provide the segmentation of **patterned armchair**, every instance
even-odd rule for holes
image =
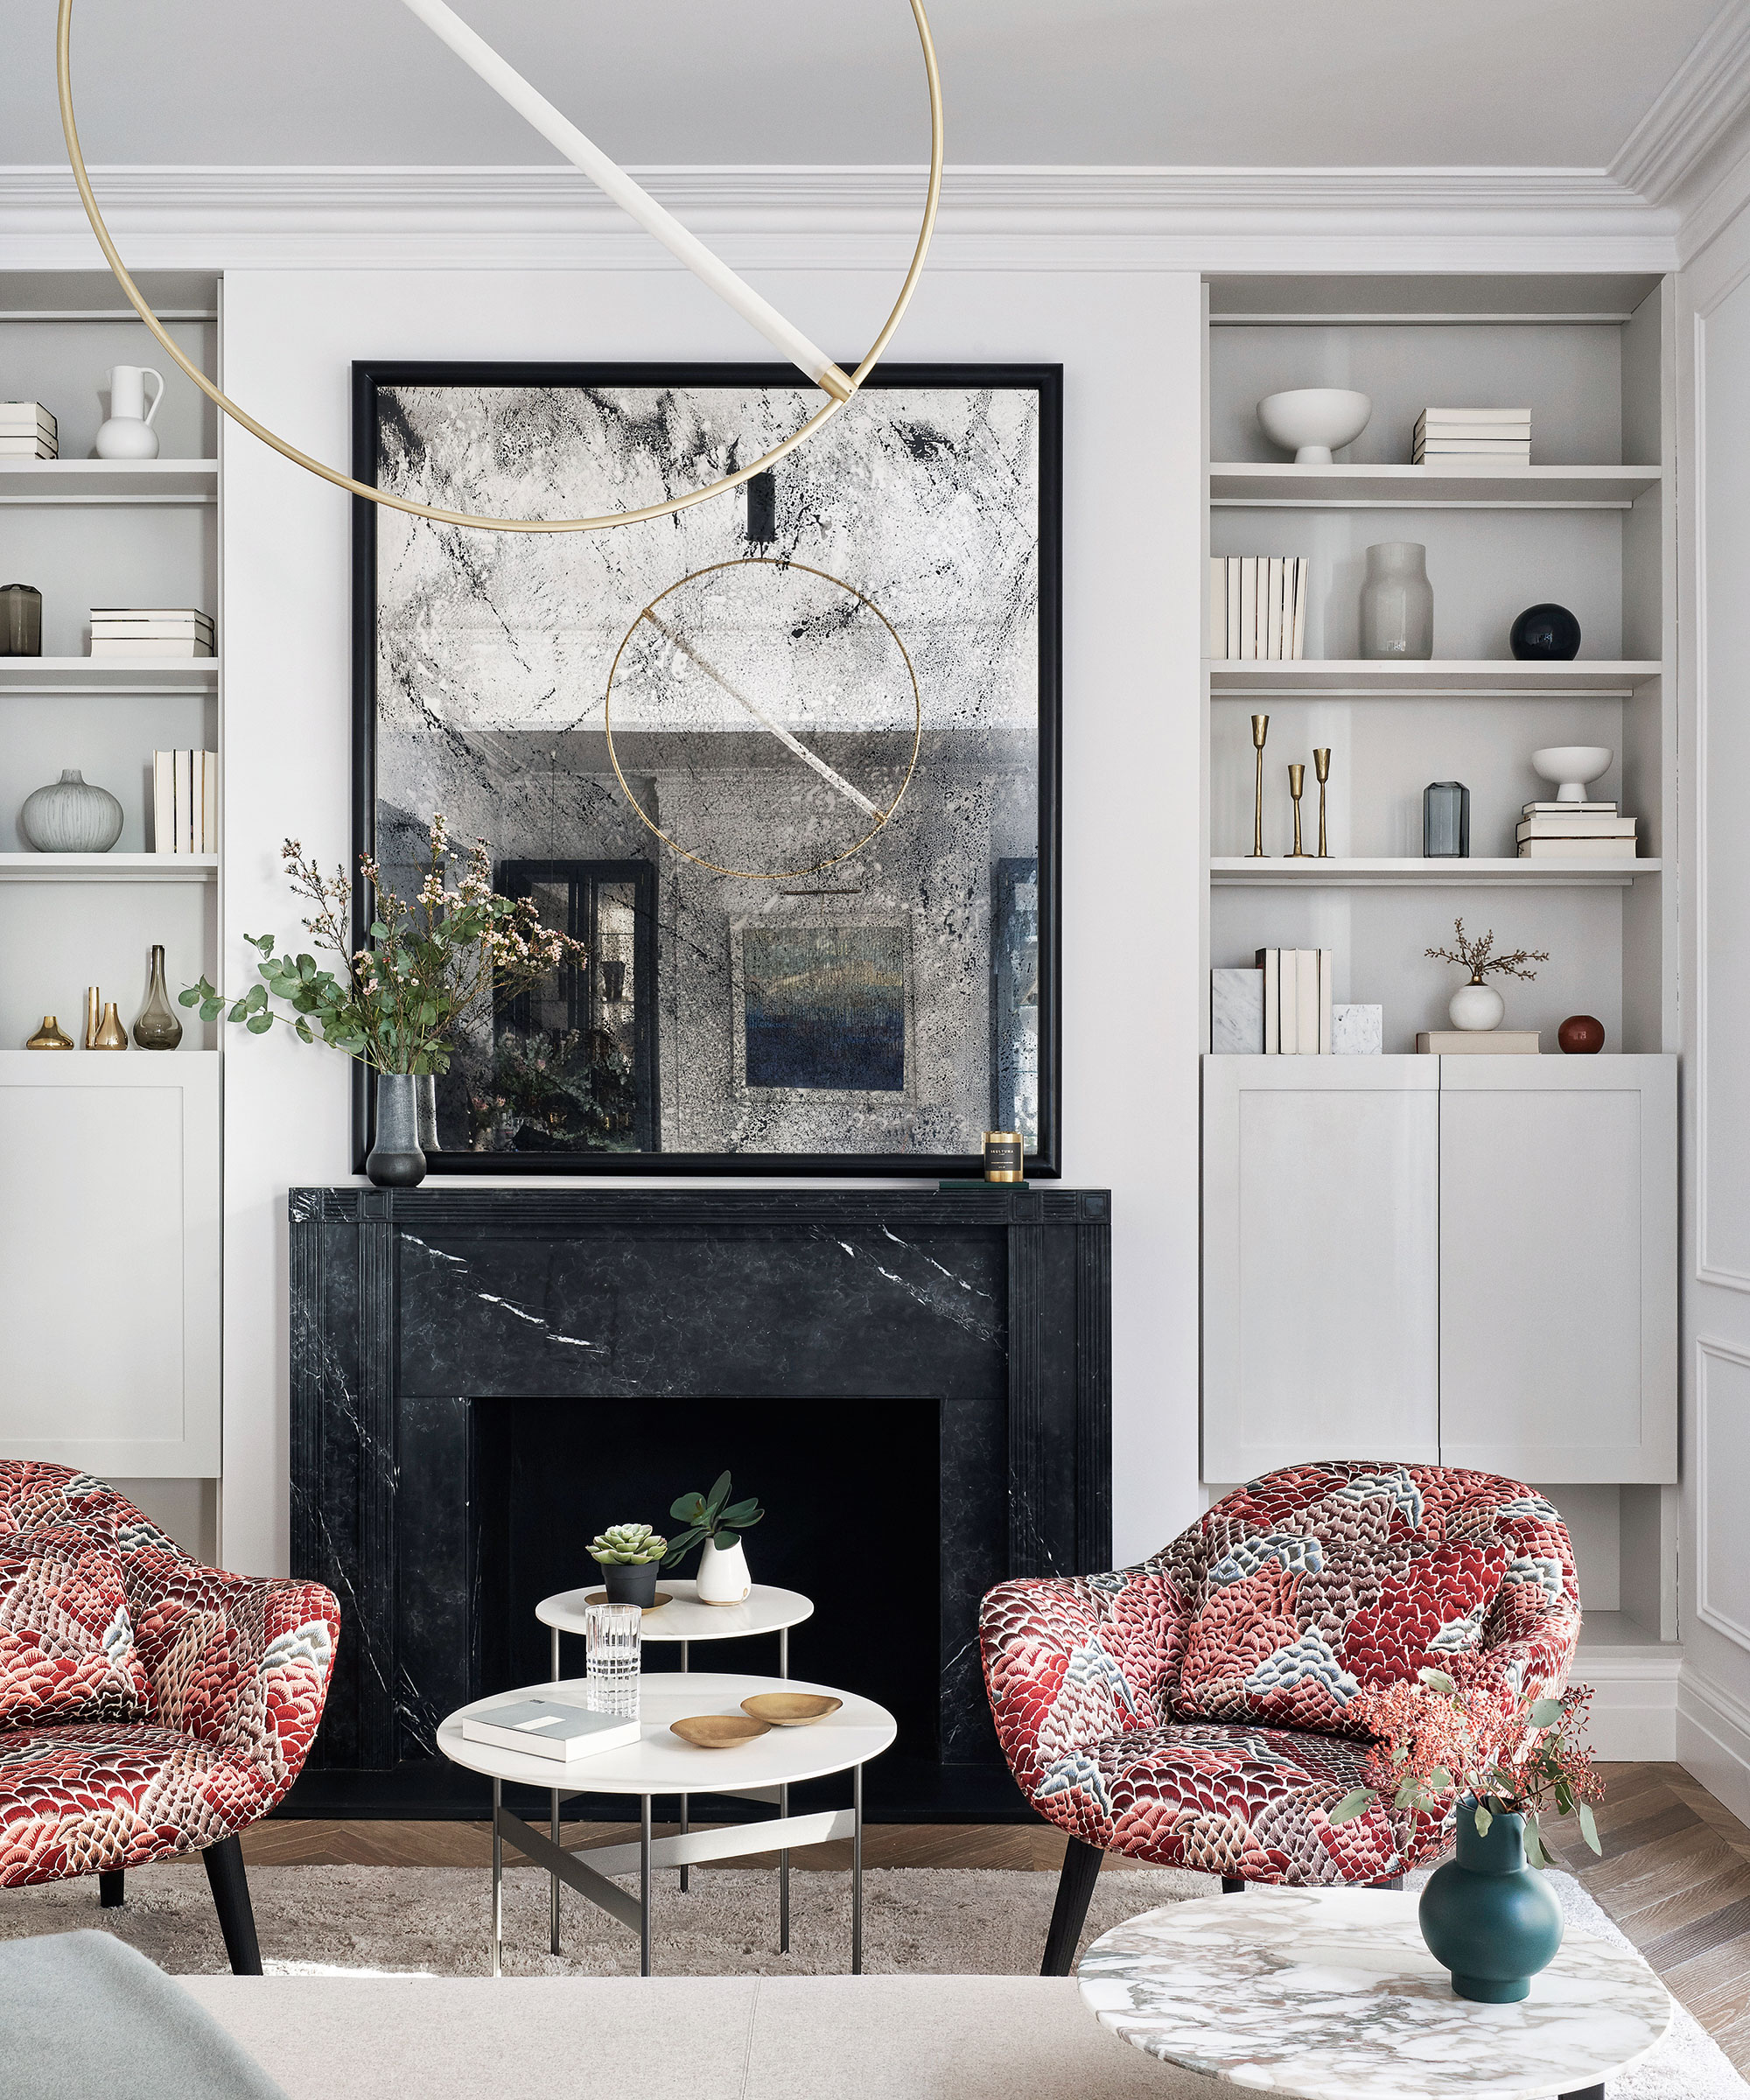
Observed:
[[[328,1685],[340,1616],[334,1597],[318,1584],[224,1574],[194,1560],[103,1481],[62,1466],[0,1460],[0,1886],[23,1886],[97,1872],[104,1907],[122,1902],[125,1868],[200,1851],[233,1970],[259,1975],[262,1968],[237,1832],[269,1813],[296,1779],[318,1728]]]
[[[1483,1657],[1504,1701],[1558,1691],[1566,1683],[1582,1616],[1570,1541],[1555,1508],[1526,1487],[1482,1473],[1430,1466],[1334,1461],[1278,1470],[1225,1497],[1172,1544],[1138,1567],[1084,1578],[1009,1580],[990,1591],[981,1609],[981,1649],[994,1720],[1012,1773],[1031,1804],[1069,1835],[1043,1973],[1068,1974],[1104,1852],[1217,1873],[1228,1891],[1247,1883],[1391,1885],[1443,1845],[1440,1819],[1381,1806],[1334,1829],[1327,1813],[1361,1779],[1368,1739],[1345,1725],[1344,1708],[1362,1687],[1404,1679],[1465,1653]]]

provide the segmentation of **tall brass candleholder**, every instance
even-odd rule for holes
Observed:
[[[1293,803],[1293,850],[1287,858],[1312,858],[1303,850],[1301,824],[1301,800],[1304,789],[1305,763],[1288,766],[1291,794]]]
[[[1319,803],[1319,837],[1318,858],[1329,858],[1326,839],[1326,786],[1330,767],[1331,751],[1329,747],[1314,749],[1315,772],[1320,788]]]
[[[1264,752],[1269,724],[1269,715],[1254,714],[1251,718],[1252,735],[1256,757],[1256,776],[1254,844],[1250,858],[1265,858],[1264,844]]]

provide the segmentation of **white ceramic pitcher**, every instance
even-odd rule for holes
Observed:
[[[164,383],[162,375],[154,369],[119,364],[108,374],[111,414],[100,429],[94,444],[97,456],[108,459],[144,460],[158,458],[160,442],[151,423],[162,399]],[[158,384],[149,410],[146,406],[144,382],[150,378]]]

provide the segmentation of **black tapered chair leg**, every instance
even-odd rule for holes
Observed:
[[[234,1835],[203,1850],[202,1857],[231,1969],[236,1975],[262,1975],[261,1957],[239,1838]]]
[[[1379,1890],[1401,1892],[1404,1886],[1404,1878],[1401,1873],[1396,1876],[1378,1881],[1368,1886]]]
[[[1222,1876],[1221,1880],[1222,1893],[1225,1894],[1237,1893],[1243,1893],[1247,1885],[1242,1878]]]
[[[1040,1972],[1044,1977],[1069,1975],[1095,1886],[1104,1858],[1103,1852],[1074,1837],[1068,1838]]]
[[[124,1870],[117,1869],[111,1871],[101,1871],[98,1877],[100,1892],[100,1907],[105,1908],[121,1907],[124,1901]]]

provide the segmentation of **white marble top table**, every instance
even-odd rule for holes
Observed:
[[[1082,1997],[1105,2025],[1147,2054],[1239,2087],[1318,2100],[1524,2100],[1586,2092],[1645,2056],[1664,2034],[1671,2013],[1670,1994],[1635,1952],[1569,1928],[1554,1963],[1532,1980],[1530,1997],[1516,2005],[1484,2005],[1460,1998],[1419,1936],[1416,1894],[1368,1889],[1264,1889],[1172,1905],[1132,1919],[1096,1940],[1078,1967]]]
[[[717,1606],[697,1600],[696,1578],[658,1577],[658,1592],[669,1595],[670,1602],[645,1611],[642,1622],[643,1642],[721,1640],[787,1630],[809,1618],[816,1607],[805,1594],[769,1586],[753,1585],[747,1598],[738,1604]],[[601,1600],[604,1585],[598,1580],[591,1586],[543,1598],[536,1606],[536,1619],[551,1628],[581,1634],[584,1630],[584,1607],[587,1600]]]

